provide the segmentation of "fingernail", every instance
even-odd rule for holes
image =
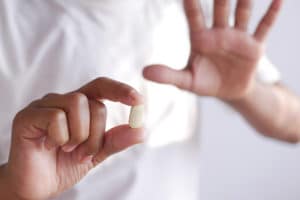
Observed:
[[[73,151],[76,147],[76,145],[66,145],[62,147],[62,149],[63,151],[68,153]]]
[[[82,158],[81,162],[86,164],[90,163],[93,159],[93,156],[91,155],[87,156],[86,156]]]

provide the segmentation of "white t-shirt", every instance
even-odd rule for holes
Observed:
[[[130,84],[139,90],[146,98],[147,103],[146,126],[148,130],[149,138],[146,143],[130,149],[112,157],[90,172],[87,177],[73,188],[61,195],[58,199],[71,200],[116,199],[120,200],[161,199],[167,200],[198,199],[197,189],[199,180],[198,171],[198,150],[197,115],[196,97],[170,86],[164,86],[148,82],[143,79],[141,73],[143,67],[148,64],[155,63],[162,63],[179,68],[185,65],[189,52],[187,28],[181,4],[176,0],[15,0],[0,0],[0,90],[2,94],[0,106],[0,164],[7,161],[9,150],[12,120],[16,112],[34,100],[52,92],[63,93],[73,90],[99,76],[106,76]],[[107,102],[109,127],[126,122],[128,115],[128,107],[119,104]],[[259,68],[258,73],[262,79],[272,82],[279,80],[279,73],[265,58]],[[211,1],[202,1],[203,6],[208,22],[211,21]]]

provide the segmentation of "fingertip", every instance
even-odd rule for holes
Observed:
[[[117,129],[121,130],[122,134],[124,137],[132,139],[132,141],[138,141],[135,143],[141,143],[145,140],[146,136],[146,131],[145,127],[135,128],[131,128],[130,125],[126,124],[127,125],[122,125],[118,127],[116,127],[116,131]]]
[[[182,69],[184,70],[177,70],[167,66],[161,65],[152,65],[145,68],[143,73],[144,73],[145,78],[154,82],[161,84],[173,85],[181,89],[188,90],[191,88],[192,80],[192,75],[190,70]]]
[[[150,65],[152,66],[146,66],[143,70],[143,77],[149,80],[150,80],[150,77],[152,77],[152,70],[153,72],[152,67],[154,66]]]
[[[104,145],[106,149],[109,154],[115,153],[123,150],[127,148],[144,142],[146,138],[145,129],[143,128],[132,129],[129,125],[123,125],[113,128],[107,132],[106,137],[106,144],[104,144]]]
[[[150,65],[146,67],[145,67],[143,71],[143,75],[145,79],[155,82],[162,83],[166,82],[165,81],[165,76],[167,76],[167,72],[168,72],[170,68],[166,66],[160,65]]]
[[[130,91],[129,96],[130,100],[130,104],[133,106],[144,104],[144,99],[143,95],[139,93],[139,92],[134,89]]]
[[[273,3],[275,10],[280,10],[283,4],[283,0],[273,0]]]
[[[134,135],[136,140],[136,144],[143,143],[145,141],[146,137],[146,131],[144,127],[138,128],[131,128],[128,124],[127,127],[130,131],[131,132],[130,134]]]
[[[153,71],[153,68],[155,68],[159,65],[147,65],[149,66],[145,66],[143,70],[143,74],[144,76],[148,76],[150,72],[150,75]]]
[[[98,154],[94,156],[92,162],[96,165],[100,163],[108,157],[114,154],[124,150],[135,145],[142,143],[145,141],[146,137],[144,128],[134,129],[130,128],[129,125],[123,125],[112,128],[107,133],[106,131],[105,138],[103,148]]]

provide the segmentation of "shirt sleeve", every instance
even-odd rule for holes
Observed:
[[[281,75],[279,71],[270,61],[265,55],[260,61],[257,68],[257,79],[262,82],[270,84],[273,84],[279,82],[281,79]]]

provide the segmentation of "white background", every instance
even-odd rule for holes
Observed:
[[[201,123],[203,124],[201,141],[203,146],[200,153],[201,159],[201,188],[200,186],[201,199],[206,200],[300,200],[300,145],[289,145],[259,136],[255,131],[251,130],[247,124],[237,115],[226,109],[216,101],[209,99],[202,100],[201,105],[203,112]],[[299,54],[300,34],[300,1],[294,0],[285,0],[284,7],[279,20],[269,38],[267,51],[268,55],[272,61],[282,72],[283,82],[299,95],[300,93],[300,52]],[[269,1],[256,1],[256,7],[254,19],[258,20],[262,12]]]

